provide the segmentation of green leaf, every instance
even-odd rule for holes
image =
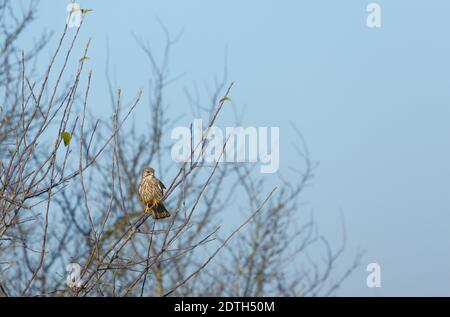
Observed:
[[[62,133],[61,136],[65,146],[67,147],[70,144],[71,140],[72,137],[70,132],[65,131],[65,132]]]
[[[231,101],[231,98],[227,97],[223,97],[220,101],[220,103],[222,103],[226,101]]]

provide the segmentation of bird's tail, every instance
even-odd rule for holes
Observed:
[[[151,215],[153,219],[161,219],[170,217],[171,215],[164,205],[163,203],[160,203],[156,206],[155,206]]]

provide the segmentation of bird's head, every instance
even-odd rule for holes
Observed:
[[[154,169],[151,167],[146,167],[143,171],[142,176],[143,178],[150,177],[154,177]]]

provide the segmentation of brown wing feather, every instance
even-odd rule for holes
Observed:
[[[158,179],[155,180],[157,181],[159,186],[160,186],[160,189],[163,194],[164,190],[165,189],[166,189],[165,185]]]

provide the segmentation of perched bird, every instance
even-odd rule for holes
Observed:
[[[154,175],[154,169],[150,167],[146,167],[143,171],[142,175],[142,179],[139,185],[138,190],[140,201],[145,204],[145,211],[147,214],[150,210],[152,211],[151,215],[153,219],[160,219],[170,217],[170,214],[164,205],[160,201],[164,195],[164,191],[165,187],[163,183],[158,179]]]

